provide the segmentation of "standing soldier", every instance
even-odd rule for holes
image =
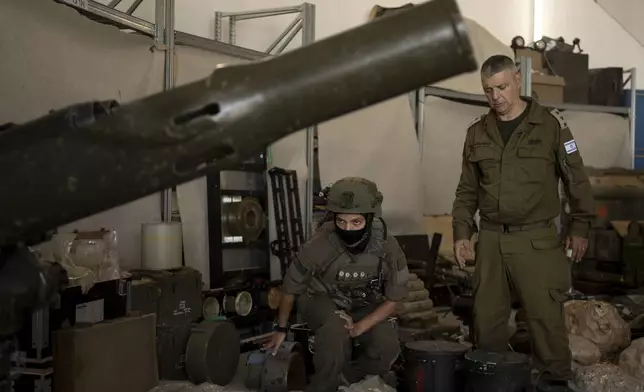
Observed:
[[[288,323],[295,296],[299,296],[297,303],[297,313],[315,334],[314,359],[315,371],[308,391],[335,392],[341,383],[358,381],[365,375],[386,375],[400,352],[398,337],[395,329],[387,320],[396,308],[396,302],[406,298],[409,274],[405,256],[394,238],[387,234],[386,225],[380,217],[383,197],[373,182],[360,178],[343,178],[330,188],[327,198],[327,210],[333,214],[333,219],[323,224],[310,241],[304,244],[292,261],[283,280],[284,295],[280,304],[276,333],[266,347],[277,351],[284,340],[288,329]],[[351,355],[351,339],[356,339],[364,348],[364,355],[358,359],[355,370],[348,367]],[[346,372],[350,369],[358,372]]]
[[[571,375],[571,357],[563,314],[563,302],[570,287],[570,266],[564,249],[569,250],[571,259],[579,262],[587,249],[587,237],[594,214],[592,194],[581,156],[571,131],[558,111],[547,109],[534,100],[520,97],[520,75],[513,60],[507,56],[495,55],[485,61],[481,68],[482,86],[491,109],[488,113],[478,118],[469,126],[464,144],[462,171],[452,211],[455,255],[460,266],[473,258],[472,235],[476,230],[473,218],[478,209],[480,218],[474,281],[475,342],[480,349],[499,352],[508,350],[508,324],[511,302],[510,289],[514,290],[527,314],[528,324],[533,338],[535,362],[542,370],[538,387],[540,391],[568,391],[567,382]],[[560,178],[570,202],[572,218],[564,247],[559,238],[553,219],[561,213],[558,186]]]

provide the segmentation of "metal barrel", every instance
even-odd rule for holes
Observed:
[[[476,350],[466,354],[463,362],[463,366],[465,373],[465,392],[532,392],[531,367],[531,362],[528,356],[515,352],[497,353],[480,350]]]
[[[293,390],[301,390],[305,389],[307,380],[306,367],[303,359],[301,355],[300,346],[297,342],[284,342],[278,351],[276,355],[271,355],[270,351],[257,350],[250,353],[246,365],[246,374],[245,385],[248,389],[255,390],[262,392],[287,392]]]
[[[237,370],[240,354],[239,334],[232,322],[224,321],[203,321],[192,329],[187,345],[185,362],[186,372],[190,381],[195,384],[208,383],[224,386],[229,384],[233,379]]]
[[[405,344],[405,381],[407,388],[410,392],[454,392],[461,391],[460,374],[460,362],[464,355],[470,348],[466,345],[445,341],[416,341]]]
[[[102,105],[91,103],[74,107],[0,132],[0,172],[6,191],[0,195],[0,245],[19,241],[38,242],[38,236],[61,225],[200,177],[212,170],[231,168],[263,152],[268,145],[294,132],[419,88],[476,69],[476,63],[466,29],[455,0],[434,0],[379,19],[351,30],[264,61],[218,68],[208,78],[116,108],[113,103]]]

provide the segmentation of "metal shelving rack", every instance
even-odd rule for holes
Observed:
[[[229,30],[228,35],[228,44],[236,46],[237,26],[238,22],[255,19],[292,14],[297,15],[285,29],[268,47],[264,52],[265,56],[277,55],[283,52],[301,31],[301,45],[307,45],[315,42],[315,5],[306,3],[296,6],[276,8],[242,12],[215,12],[215,41],[222,42],[223,19],[228,19]],[[304,233],[305,238],[309,238],[312,234],[314,185],[316,176],[316,153],[315,142],[317,138],[317,125],[306,129],[306,153],[307,173],[306,190],[303,217]]]
[[[112,0],[106,5],[90,0],[53,0],[53,1],[71,6],[87,17],[97,22],[113,26],[125,31],[132,31],[151,37],[154,42],[154,50],[165,51],[164,90],[168,90],[174,87],[173,77],[174,73],[174,55],[175,45],[184,45],[219,53],[233,57],[251,61],[266,58],[269,54],[217,41],[182,32],[176,30],[174,25],[175,15],[175,0],[155,0],[155,22],[152,23],[132,15],[144,0],[134,0],[125,12],[115,9],[123,0]],[[162,203],[161,215],[164,222],[170,222],[172,218],[172,188],[161,193]]]
[[[164,89],[173,89],[173,58],[175,45],[184,45],[211,51],[246,60],[259,60],[282,52],[300,31],[302,31],[302,45],[311,44],[315,39],[315,5],[307,3],[297,6],[236,13],[215,12],[215,40],[177,31],[174,26],[175,12],[175,0],[155,0],[155,19],[154,23],[132,16],[144,0],[134,0],[125,12],[115,9],[123,0],[112,0],[106,5],[90,0],[53,0],[53,1],[71,6],[92,20],[117,27],[122,30],[136,32],[153,38],[155,49],[165,51]],[[286,14],[298,14],[295,19],[267,50],[263,52],[235,45],[236,27],[238,21],[281,15]],[[313,206],[314,146],[316,127],[307,128],[306,147],[306,157],[310,181],[306,181],[307,195],[305,202],[304,221],[307,238],[310,234]],[[164,221],[170,221],[172,217],[172,189],[162,193],[162,216]],[[222,18],[230,18],[229,43],[222,42],[221,36]]]
[[[636,77],[637,73],[635,67],[624,71],[627,76],[624,85],[629,84],[631,97],[630,106],[603,106],[563,103],[557,104],[541,103],[545,106],[565,111],[576,111],[613,114],[623,116],[628,116],[629,120],[630,154],[631,152],[631,168],[635,168],[635,133],[636,111],[636,96],[637,92]],[[424,114],[425,97],[430,96],[476,105],[487,106],[487,102],[486,97],[482,94],[477,94],[465,93],[437,87],[427,86],[417,91],[415,102],[415,112],[418,138],[421,145],[421,158],[422,160],[423,144],[425,135],[426,127],[424,123]],[[531,69],[530,58],[525,57],[521,57],[520,62],[522,64],[522,92],[527,96],[531,96],[531,72],[526,72],[527,69]]]
[[[297,35],[301,32],[301,45],[308,45],[314,41],[315,27],[315,6],[307,3],[296,6],[240,12],[226,12],[216,11],[214,15],[214,35],[216,41],[223,42],[223,30],[225,19],[229,28],[227,44],[237,45],[237,26],[239,22],[247,20],[294,14],[294,19],[265,51],[266,56],[279,55],[291,44]],[[242,197],[247,196],[246,190],[233,187],[255,183],[255,195],[260,200],[265,211],[269,209],[268,196],[269,189],[267,171],[270,161],[270,150],[255,159],[254,165],[245,165],[229,170],[211,173],[207,176],[208,202],[209,215],[215,216],[221,213],[222,204],[225,196],[233,196]],[[264,271],[263,265],[270,271],[270,255],[267,261],[257,254],[251,255],[252,249],[245,249],[252,244],[238,243],[228,243],[218,221],[209,222],[210,263],[211,287],[220,287],[233,272],[229,269],[231,264],[244,265],[259,271]],[[315,164],[314,142],[316,131],[316,126],[306,129],[306,156],[310,181],[306,183],[307,195],[304,221],[312,222],[313,183]],[[265,234],[255,246],[262,246],[269,250],[268,238]],[[246,259],[242,260],[242,252],[246,253]],[[258,175],[262,175],[262,181],[258,181]]]

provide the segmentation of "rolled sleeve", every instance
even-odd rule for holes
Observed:
[[[409,272],[405,255],[395,239],[392,237],[388,242],[390,245],[390,250],[387,255],[386,262],[387,272],[386,270],[384,294],[387,300],[397,302],[406,298],[408,294],[408,289],[407,284],[409,280]]]

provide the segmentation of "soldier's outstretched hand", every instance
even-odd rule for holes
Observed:
[[[284,341],[286,337],[286,333],[282,332],[275,332],[271,338],[271,340],[265,344],[263,346],[264,349],[272,349],[271,355],[276,355]]]
[[[467,260],[474,260],[474,253],[473,248],[472,241],[468,239],[463,239],[455,241],[454,246],[454,252],[455,258],[460,268],[465,268]]]

